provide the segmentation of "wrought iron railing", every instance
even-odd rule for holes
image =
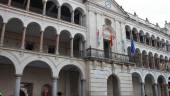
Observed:
[[[101,61],[105,61],[112,62],[113,61],[121,63],[121,62],[124,63],[132,63],[130,62],[129,61],[129,56],[124,54],[122,54],[111,52],[105,52],[102,50],[100,50],[92,48],[88,48],[86,51],[85,58],[90,59],[95,59]]]

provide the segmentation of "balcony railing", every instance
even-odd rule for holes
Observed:
[[[101,61],[110,62],[116,62],[122,64],[120,63],[129,64],[134,64],[131,62],[129,62],[129,56],[124,54],[122,54],[111,52],[105,52],[102,50],[100,50],[92,48],[88,48],[86,51],[86,53],[85,58],[88,59]]]

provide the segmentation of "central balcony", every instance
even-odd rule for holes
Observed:
[[[85,58],[90,60],[105,61],[103,62],[113,63],[113,62],[117,64],[121,64],[132,65],[134,64],[131,62],[129,62],[129,56],[124,54],[122,54],[111,52],[105,52],[104,50],[100,50],[92,48],[88,48],[86,51],[86,55]]]

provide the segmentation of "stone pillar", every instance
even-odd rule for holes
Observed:
[[[25,49],[25,41],[26,31],[26,27],[24,27],[22,35],[22,38],[21,49]]]
[[[70,56],[73,57],[73,38],[71,38],[70,43],[70,50],[71,48],[70,52]]]
[[[41,33],[40,40],[40,46],[39,51],[42,52],[43,52],[43,39],[44,35],[43,37],[44,33],[43,31],[39,32]]]
[[[145,87],[144,89],[145,85],[144,82],[141,82],[141,96],[145,96]]]
[[[61,19],[61,6],[58,6],[58,19]]]
[[[81,80],[81,96],[86,96],[86,88],[85,84],[86,86],[86,82],[83,78],[83,80]]]
[[[72,11],[71,16],[71,22],[74,23],[74,11]]]
[[[8,0],[8,6],[11,6],[11,0]]]
[[[168,85],[167,83],[165,87],[166,87],[166,96],[169,96]]]
[[[158,96],[159,92],[158,94],[158,87],[156,83],[154,84],[153,85],[155,94],[154,92],[154,96]]]
[[[45,0],[43,0],[43,13],[41,14],[46,15],[46,7],[47,1]]]
[[[1,36],[0,46],[3,46],[4,41],[5,29],[6,31],[5,27],[6,29],[6,23],[3,23],[2,29]]]
[[[57,33],[56,38],[56,55],[59,55],[59,35]]]
[[[26,11],[29,11],[30,5],[30,0],[27,0]]]
[[[52,96],[57,96],[58,95],[57,92],[58,94],[58,89],[57,85],[58,81],[57,78],[53,78],[52,85]]]
[[[21,75],[16,75],[15,90],[15,95],[13,96],[20,96],[20,88],[21,84],[20,86],[21,80]]]

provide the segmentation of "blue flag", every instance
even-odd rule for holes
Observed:
[[[135,40],[131,39],[131,49],[130,49],[132,57],[135,53],[135,48],[134,41]]]

